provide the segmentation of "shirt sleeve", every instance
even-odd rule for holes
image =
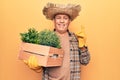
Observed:
[[[89,63],[90,59],[90,54],[87,47],[83,47],[85,48],[79,48],[80,63],[83,65],[87,65]]]

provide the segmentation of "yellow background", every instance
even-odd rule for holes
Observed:
[[[77,19],[73,21],[70,26],[70,30],[74,32],[78,32],[80,29],[81,24],[82,25],[86,27],[85,28],[87,35],[87,42],[89,46],[89,49],[91,53],[91,59],[90,64],[86,66],[82,66],[81,79],[82,80],[120,80],[120,4],[120,0],[0,0],[0,80],[39,80],[40,78],[40,73],[37,73],[27,67],[22,61],[18,60],[17,56],[19,52],[20,43],[21,43],[20,37],[19,33],[27,31],[28,28],[33,27],[37,29],[38,30],[49,29],[53,29],[52,25],[53,27],[52,21],[48,20],[43,16],[42,11],[43,6],[48,2],[65,3],[77,3],[81,5],[82,9],[81,13],[80,11],[80,16],[76,18]]]

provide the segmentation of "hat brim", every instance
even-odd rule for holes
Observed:
[[[71,20],[75,19],[79,14],[79,12],[81,9],[80,5],[76,5],[78,6],[71,7],[67,7],[67,6],[63,8],[64,7],[59,6],[55,7],[57,6],[52,7],[54,6],[50,7],[51,6],[47,7],[44,7],[43,12],[43,13],[46,17],[48,19],[53,20],[55,15],[58,14],[65,14],[70,16]]]

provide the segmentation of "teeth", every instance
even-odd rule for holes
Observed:
[[[60,26],[65,26],[65,24],[57,24]]]

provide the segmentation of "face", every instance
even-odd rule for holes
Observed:
[[[69,25],[71,21],[68,15],[62,14],[57,14],[54,19],[55,30],[60,33],[63,33],[67,32]]]

